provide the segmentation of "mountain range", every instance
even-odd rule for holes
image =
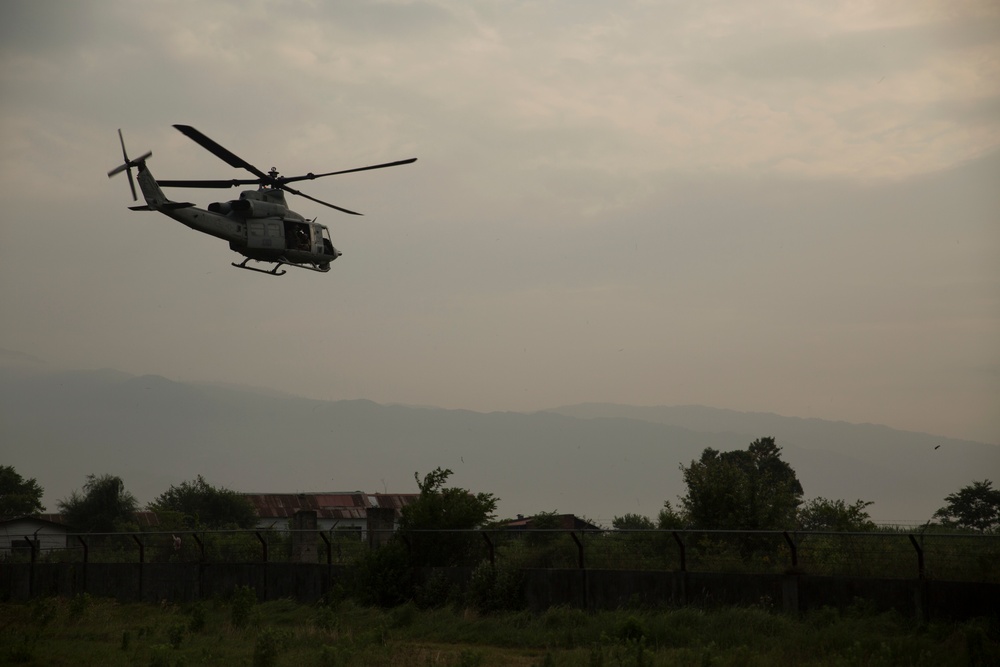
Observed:
[[[604,525],[627,512],[654,517],[667,499],[675,504],[685,490],[679,466],[690,464],[707,447],[723,450],[743,448],[758,437],[773,436],[803,485],[806,497],[873,501],[869,513],[879,522],[905,524],[926,522],[950,492],[1000,472],[1000,446],[903,431],[880,426],[742,412],[701,406],[647,407],[586,403],[530,413],[472,411],[380,404],[365,400],[324,401],[251,388],[178,382],[159,376],[135,376],[112,370],[56,371],[35,360],[6,354],[0,368],[0,462],[41,483],[48,511],[56,511],[56,502],[82,486],[87,474],[117,474],[143,505],[174,485],[200,474],[211,484],[246,492],[364,491],[417,492],[415,477],[441,466],[454,471],[448,484],[497,495],[501,517],[549,511],[577,514]]]

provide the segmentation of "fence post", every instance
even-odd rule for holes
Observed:
[[[908,537],[915,550],[916,550],[918,563],[918,579],[924,580],[925,576],[925,571],[924,552],[913,534],[909,534]]]
[[[89,546],[82,536],[76,535],[77,540],[79,541],[83,549],[83,553],[82,592],[87,594],[87,583],[89,564]]]
[[[684,544],[677,532],[678,531],[670,531],[679,548],[680,572],[686,572],[686,549]]]
[[[574,542],[576,543],[578,552],[578,568],[582,570],[585,569],[584,552],[583,544],[579,539],[574,531],[571,531],[570,534]]]
[[[927,622],[930,610],[929,605],[929,600],[927,588],[928,584],[925,577],[925,568],[924,551],[921,545],[913,534],[909,534],[908,537],[917,554],[918,560],[918,579],[914,591],[914,604],[916,619],[918,623],[922,625]]]
[[[205,562],[205,553],[204,544],[196,533],[192,533],[192,537],[196,543],[198,547],[199,551],[199,562]]]
[[[332,545],[330,541],[324,532],[320,531],[318,533],[321,538],[324,542],[326,547],[326,564],[331,567],[332,563]]]
[[[789,547],[791,555],[791,571],[785,574],[782,578],[782,608],[784,612],[796,615],[800,613],[801,606],[799,596],[799,586],[797,548],[797,544],[787,531],[783,531],[783,536]]]
[[[491,567],[495,567],[495,551],[494,546],[487,533],[482,531],[481,534],[487,546],[489,555],[489,559]]]
[[[196,532],[191,534],[198,547],[199,551],[198,574],[198,599],[203,599],[204,593],[204,579],[205,561],[206,561],[204,544]]]
[[[255,531],[255,534],[262,546],[263,572],[263,586],[264,590],[262,595],[258,591],[258,597],[263,600],[268,600],[268,544],[259,531]]]
[[[797,546],[793,539],[789,535],[787,531],[783,531],[783,535],[790,549],[791,557],[791,562],[792,568],[798,568]]]
[[[37,542],[29,535],[25,535],[25,540],[28,542],[30,554],[30,566],[28,586],[28,598],[31,599],[34,595],[36,572],[37,548]]]
[[[254,533],[260,542],[262,546],[262,562],[266,564],[268,561],[268,545],[266,540],[264,539],[259,531],[255,531]]]
[[[135,541],[139,548],[138,588],[138,601],[143,601],[143,593],[144,549],[144,545],[137,535],[131,534],[132,539]]]
[[[570,531],[570,536],[577,545],[578,555],[578,567],[581,572],[582,601],[584,609],[589,609],[588,596],[588,589],[587,572],[585,568],[584,551],[583,544],[574,531]]]

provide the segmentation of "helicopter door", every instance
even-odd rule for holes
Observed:
[[[284,234],[282,225],[279,221],[271,220],[250,220],[247,222],[248,232],[247,245],[251,248],[273,248],[280,249],[284,247]]]
[[[316,254],[324,254],[324,243],[323,232],[327,230],[323,225],[313,224],[311,229],[312,233],[311,235],[312,239],[312,252]]]

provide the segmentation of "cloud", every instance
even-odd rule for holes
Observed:
[[[990,420],[970,395],[998,396],[968,371],[997,360],[989,344],[997,323],[996,155],[1000,144],[1000,46],[996,3],[903,2],[810,4],[719,2],[695,3],[269,2],[9,3],[0,44],[0,206],[4,206],[0,268],[4,346],[66,364],[255,384],[333,398],[357,397],[484,409],[527,408],[621,395],[643,404],[672,400],[793,413],[813,395],[841,396],[824,416],[879,421],[878,410],[927,426],[935,399],[954,427],[987,431]],[[132,213],[124,178],[109,183],[104,173],[122,160],[115,130],[121,126],[132,154],[152,149],[151,168],[159,178],[221,178],[243,176],[172,129],[172,123],[189,123],[258,167],[290,174],[333,170],[416,156],[416,165],[309,182],[306,193],[366,213],[350,220],[293,198],[292,209],[328,224],[343,255],[328,276],[248,277],[226,266],[235,256],[224,244],[149,214]],[[205,204],[237,191],[176,191],[175,197]],[[957,369],[945,394],[928,377]],[[302,359],[284,352],[291,347],[314,351]]]

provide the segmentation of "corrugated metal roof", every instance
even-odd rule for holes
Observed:
[[[297,512],[303,510],[317,511],[317,518],[338,519],[365,519],[368,508],[391,508],[397,512],[419,498],[419,494],[368,494],[360,492],[347,493],[327,492],[283,494],[267,493],[249,493],[243,494],[253,505],[259,517],[263,519],[274,518],[291,518]]]

